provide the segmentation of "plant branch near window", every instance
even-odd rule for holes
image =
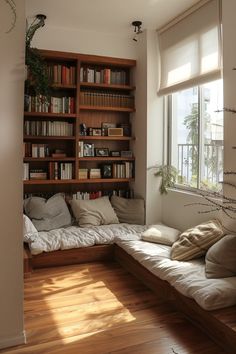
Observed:
[[[159,190],[161,194],[166,194],[168,193],[167,188],[171,188],[175,186],[176,181],[178,173],[177,169],[173,166],[169,165],[156,165],[158,166],[153,166],[148,169],[155,169],[154,175],[158,177],[161,177],[161,181],[160,185]]]

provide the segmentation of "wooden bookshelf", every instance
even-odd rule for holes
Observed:
[[[30,126],[30,130],[24,131],[24,141],[27,148],[27,154],[24,160],[26,171],[42,171],[52,178],[51,169],[54,164],[58,164],[57,168],[69,164],[71,169],[72,179],[67,179],[46,179],[24,179],[24,193],[54,192],[61,191],[68,193],[84,190],[88,192],[98,190],[117,189],[123,188],[127,190],[133,180],[135,158],[116,157],[110,156],[105,157],[91,156],[79,157],[79,143],[90,144],[95,148],[105,148],[111,151],[122,151],[131,150],[131,144],[135,139],[132,135],[131,118],[135,112],[133,95],[136,88],[132,83],[132,72],[136,64],[134,60],[53,51],[41,50],[47,64],[51,83],[51,91],[50,96],[56,98],[60,101],[69,97],[72,105],[69,110],[65,110],[65,105],[63,100],[63,113],[54,113],[54,104],[51,98],[48,113],[41,112],[46,109],[36,107],[34,103],[24,114],[24,128]],[[132,179],[128,173],[128,178],[98,178],[79,179],[79,169],[102,168],[103,164],[126,164],[132,166]],[[81,124],[88,128],[101,129],[103,123],[109,123],[119,127],[129,127],[130,133],[119,136],[98,135],[100,136],[81,135]],[[99,95],[108,96],[104,104],[81,104],[81,94],[85,92],[91,93],[95,98]],[[61,134],[60,128],[55,134],[49,132],[48,126],[52,121],[57,128],[67,124],[74,129],[70,134]],[[45,149],[45,157],[32,157],[30,148]],[[110,104],[109,99],[114,96],[121,102],[119,106]],[[66,153],[66,157],[53,158],[52,154],[56,152]],[[124,98],[131,102],[129,106],[125,106]],[[32,92],[29,97],[34,99]],[[65,72],[70,72],[69,77]],[[93,78],[89,77],[92,72]],[[36,109],[41,111],[35,113]],[[44,124],[43,129],[40,124]]]

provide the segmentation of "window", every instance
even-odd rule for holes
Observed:
[[[178,177],[177,184],[182,186],[202,189],[216,191],[218,191],[222,188],[220,182],[223,178],[223,113],[216,111],[223,108],[223,87],[222,80],[212,81],[212,82],[180,91],[168,96],[169,118],[169,163],[177,168],[178,172]]]

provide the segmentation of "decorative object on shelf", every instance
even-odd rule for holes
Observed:
[[[123,128],[108,128],[108,136],[116,136],[120,137],[118,136],[123,136]]]
[[[101,177],[101,169],[99,168],[91,168],[89,171],[89,178],[92,179],[100,179]]]
[[[102,135],[101,128],[93,128],[92,133],[93,136],[101,136]]]
[[[36,48],[31,48],[31,43],[35,33],[37,30],[45,25],[46,16],[42,14],[36,15],[34,20],[31,24],[27,29],[26,33],[25,48],[25,64],[26,64],[29,77],[26,81],[26,91],[33,83],[33,88],[36,95],[40,95],[48,97],[49,93],[49,81],[47,71],[47,67],[46,63],[40,53]]]
[[[173,166],[169,165],[160,165],[156,166],[153,166],[148,169],[154,169],[156,170],[154,173],[155,176],[161,177],[161,182],[159,190],[161,194],[167,194],[167,188],[169,188],[174,187],[178,173],[177,169]]]
[[[98,157],[108,157],[109,155],[109,149],[107,148],[95,148],[95,156]]]
[[[93,157],[94,155],[94,144],[86,143],[84,143],[83,146],[83,156],[86,157]]]
[[[120,154],[121,157],[128,158],[132,158],[133,156],[133,152],[130,150],[124,150],[126,151],[121,151]]]
[[[102,178],[112,178],[112,164],[103,164],[102,167]]]
[[[121,155],[120,151],[110,151],[110,155],[113,157],[120,157]]]
[[[142,24],[142,21],[137,20],[132,22],[132,26],[134,26],[134,32],[135,34],[133,38],[133,41],[137,42],[138,40],[138,35],[142,33],[143,32],[141,28]]]

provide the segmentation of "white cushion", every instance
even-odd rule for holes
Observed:
[[[38,232],[31,220],[27,216],[23,214],[23,241],[28,243],[34,241],[35,241],[38,236]]]
[[[141,238],[146,241],[162,244],[171,246],[178,238],[181,232],[179,230],[160,224],[156,224],[158,225],[153,225],[151,226],[143,233]]]

